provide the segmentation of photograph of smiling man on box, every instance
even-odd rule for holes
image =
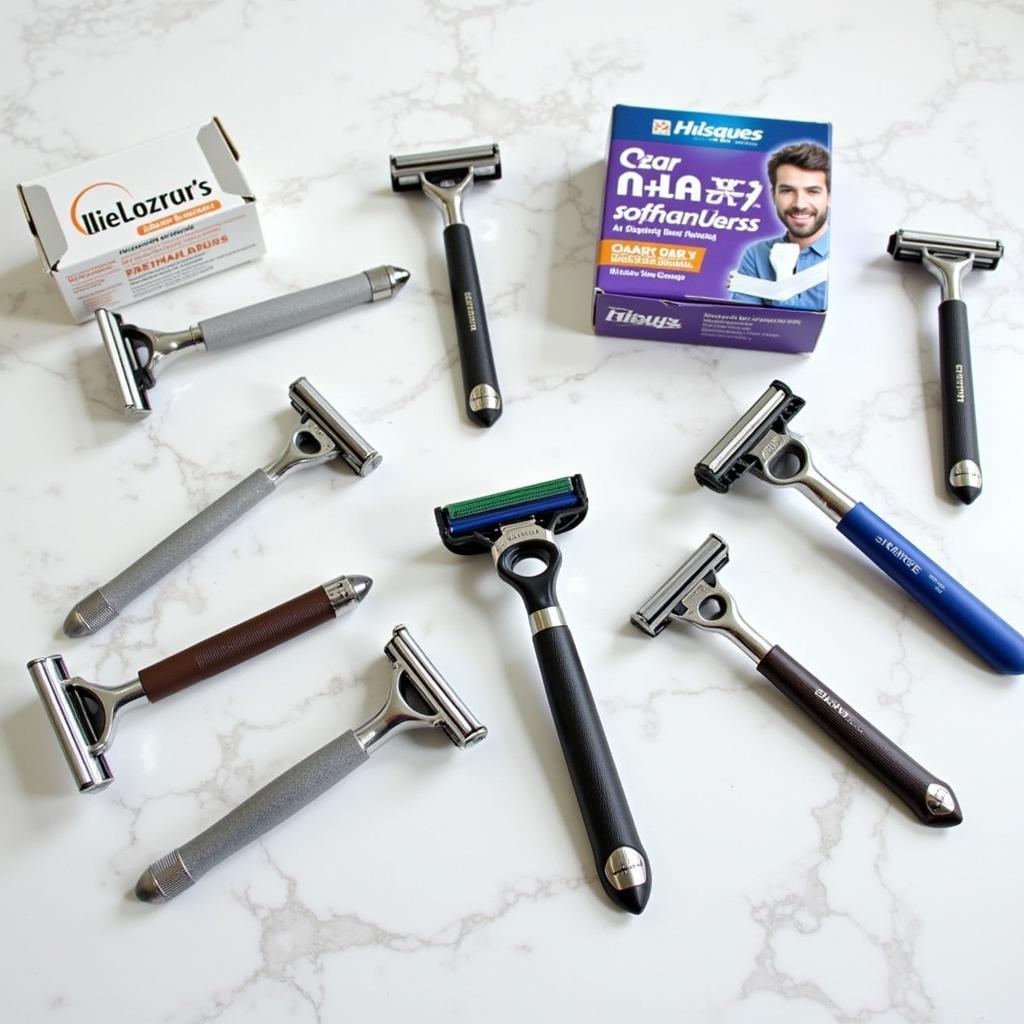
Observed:
[[[766,165],[776,214],[787,230],[780,236],[760,240],[745,248],[738,268],[729,275],[728,287],[732,300],[750,304],[796,309],[821,310],[826,309],[829,248],[830,160],[828,151],[815,143],[792,143],[772,153]]]

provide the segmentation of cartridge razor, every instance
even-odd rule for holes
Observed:
[[[758,671],[783,695],[904,802],[923,824],[935,827],[956,826],[962,821],[961,809],[950,786],[926,770],[782,648],[771,644],[751,627],[741,615],[732,596],[719,582],[719,573],[729,560],[728,546],[720,536],[713,534],[658,588],[631,617],[632,623],[650,637],[658,636],[670,622],[687,623],[726,636],[754,661]]]
[[[962,296],[962,280],[971,269],[994,270],[1003,256],[1003,245],[997,240],[906,231],[901,229],[890,235],[887,248],[890,255],[898,261],[922,263],[940,282],[942,299],[939,306],[940,380],[946,490],[964,504],[971,504],[981,493],[982,481],[976,422],[967,308]]]
[[[806,403],[785,384],[776,379],[695,468],[697,482],[719,493],[726,493],[748,469],[771,486],[796,487],[836,524],[837,530],[998,673],[1024,674],[1024,638],[928,557],[862,503],[857,503],[816,469],[805,441],[789,431],[788,423]]]
[[[140,900],[156,904],[175,898],[216,865],[306,806],[366,761],[384,743],[399,732],[419,728],[440,728],[460,750],[484,739],[488,730],[475,718],[403,625],[398,625],[384,651],[394,668],[390,695],[381,710],[358,729],[349,730],[283,773],[194,839],[154,862],[140,877],[134,891]]]
[[[490,427],[501,415],[502,403],[492,352],[482,292],[469,228],[463,220],[462,207],[464,197],[475,181],[498,180],[501,176],[501,160],[498,144],[390,157],[391,185],[396,192],[421,190],[440,208],[444,225],[443,234],[464,389],[467,416],[479,426]]]
[[[214,352],[284,331],[358,305],[390,297],[397,293],[409,278],[409,271],[391,266],[379,266],[352,276],[281,296],[205,320],[179,331],[161,331],[126,323],[120,314],[104,308],[96,310],[95,318],[116,379],[125,416],[136,419],[148,416],[151,411],[149,393],[166,367],[184,353],[202,350]]]
[[[619,907],[639,915],[647,904],[651,889],[651,867],[638,835],[576,646],[554,590],[562,558],[554,536],[576,527],[585,517],[589,505],[582,477],[577,475],[436,508],[435,515],[442,542],[453,554],[470,555],[491,552],[498,575],[518,593],[526,606],[534,647],[561,747],[593,852],[599,880],[610,899]]]
[[[258,469],[108,582],[76,604],[62,626],[66,635],[73,638],[93,633],[110,622],[126,608],[129,603],[193,555],[228,526],[274,491],[279,482],[294,471],[339,459],[360,477],[367,476],[380,465],[382,458],[304,376],[289,386],[289,399],[300,417],[282,454],[265,468]]]
[[[35,659],[27,666],[79,791],[92,794],[105,788],[114,779],[107,758],[116,725],[126,710],[157,701],[241,663],[323,623],[332,620],[354,609],[368,593],[373,582],[366,576],[341,576],[139,671],[136,677],[120,687],[103,687],[77,677],[70,677],[63,658],[58,655]]]

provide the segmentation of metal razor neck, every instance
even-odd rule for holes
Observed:
[[[769,432],[756,453],[754,472],[764,480],[775,486],[795,486],[836,524],[857,504],[849,496],[820,473],[813,463],[809,450],[803,440],[787,430]]]
[[[962,300],[962,279],[973,267],[974,260],[973,255],[959,257],[944,256],[925,250],[922,255],[922,261],[925,266],[939,281],[943,300]]]
[[[465,193],[471,188],[473,181],[473,173],[470,169],[460,181],[449,184],[436,184],[428,180],[425,173],[420,175],[420,181],[422,190],[438,207],[441,211],[445,227],[465,223],[462,214],[462,203]]]
[[[802,475],[801,479],[794,484],[814,505],[823,511],[835,523],[840,522],[856,503],[844,492],[817,471],[813,464],[809,464]]]
[[[280,457],[262,469],[275,485],[291,472],[297,469],[320,464],[342,454],[337,444],[313,420],[305,419],[297,426]]]
[[[727,637],[757,664],[763,659],[773,646],[748,623],[740,613],[731,594],[716,582],[712,583],[702,580],[685,597],[687,607],[683,612],[670,616],[678,621],[686,622],[708,631],[721,633]]]
[[[175,332],[144,331],[150,340],[152,353],[146,368],[154,379],[170,363],[174,361],[183,353],[194,348],[205,348],[205,341],[199,326],[192,326],[183,330]]]
[[[401,686],[403,676],[407,670],[404,666],[395,665],[390,694],[384,706],[369,720],[353,731],[358,742],[368,756],[398,733],[417,728],[432,728],[440,724],[441,716],[437,714],[426,714],[414,708],[403,696]]]
[[[122,713],[149,700],[140,680],[137,677],[117,687],[103,687],[94,685],[75,679],[69,680],[68,687],[79,689],[85,696],[98,704],[102,710],[102,723],[90,748],[90,752],[95,756],[105,753],[112,743],[116,725]]]

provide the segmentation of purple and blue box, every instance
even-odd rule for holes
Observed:
[[[781,120],[616,105],[613,110],[594,298],[595,333],[618,337],[673,341],[793,353],[813,351],[826,316],[828,279],[831,124]]]

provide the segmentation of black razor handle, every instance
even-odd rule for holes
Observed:
[[[844,701],[780,647],[774,646],[756,667],[776,688],[905,803],[924,824],[935,827],[949,827],[962,823],[962,811],[950,786],[930,773]]]
[[[562,558],[556,545],[548,541],[530,541],[507,548],[497,560],[497,573],[519,593],[529,613],[535,651],[561,747],[595,859],[597,875],[608,897],[619,907],[638,915],[648,903],[651,889],[651,871],[648,857],[641,843],[616,768],[597,709],[569,627],[564,623],[555,592],[555,582]],[[531,576],[517,575],[515,565],[526,558],[539,559],[547,564],[543,573]]]
[[[967,313],[966,303],[958,299],[946,299],[939,304],[940,377],[943,427],[945,483],[950,494],[963,503],[970,504],[980,495],[982,486],[975,411]]]
[[[493,358],[482,293],[469,227],[461,222],[445,227],[443,233],[466,403],[467,416],[479,425],[489,427],[501,416],[502,404]]]

